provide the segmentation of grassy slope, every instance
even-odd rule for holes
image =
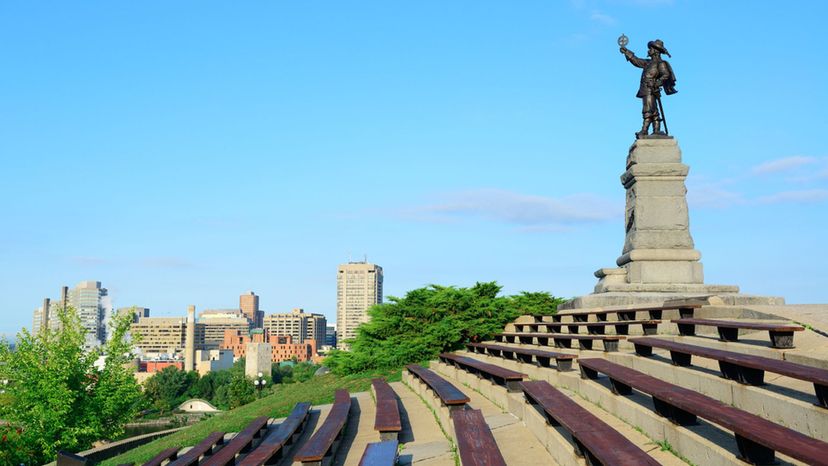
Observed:
[[[200,422],[172,435],[159,439],[101,463],[105,466],[127,463],[142,463],[147,461],[163,449],[174,446],[184,447],[193,445],[214,431],[235,432],[242,430],[246,424],[256,417],[264,415],[274,418],[286,417],[297,402],[308,401],[315,405],[333,403],[335,389],[344,388],[353,393],[369,390],[372,377],[384,376],[390,381],[400,380],[400,370],[389,372],[379,372],[351,375],[342,377],[331,374],[315,377],[308,382],[283,385],[277,385],[273,394],[231,411],[225,412]]]

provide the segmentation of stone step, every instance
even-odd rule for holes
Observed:
[[[430,408],[410,389],[401,382],[394,382],[389,384],[397,395],[400,403],[401,420],[403,429],[399,436],[402,446],[398,464],[402,465],[415,464],[425,466],[454,466],[454,456],[450,442],[443,432]]]
[[[733,434],[704,421],[695,426],[679,427],[658,416],[653,409],[651,398],[637,393],[630,396],[616,396],[610,391],[608,381],[605,377],[597,381],[581,379],[578,371],[560,373],[551,369],[479,354],[468,353],[464,355],[509,369],[524,372],[532,379],[545,380],[558,388],[570,391],[588,404],[584,406],[607,422],[613,418],[650,439],[642,443],[636,442],[644,449],[648,442],[667,441],[674,451],[696,464],[715,465],[744,465],[737,457],[737,451]],[[494,390],[494,395],[509,404],[511,412],[516,413],[524,411],[523,395]],[[470,383],[489,383],[484,380],[475,382],[475,377],[439,363],[432,363],[441,374],[452,374],[457,379]],[[777,454],[780,464],[801,464],[783,455]],[[591,357],[596,357],[597,352],[585,352]],[[624,433],[626,437],[635,442],[634,436]],[[635,356],[620,354],[619,358]]]

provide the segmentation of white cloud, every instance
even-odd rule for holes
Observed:
[[[599,23],[603,25],[610,26],[617,24],[617,20],[613,17],[609,15],[596,10],[590,15],[590,19],[594,22]]]
[[[758,202],[765,204],[792,203],[814,203],[823,201],[828,199],[828,189],[812,189],[810,190],[805,190],[785,191],[758,198]]]
[[[788,171],[806,165],[817,163],[818,159],[814,157],[804,156],[791,156],[765,162],[753,167],[750,172],[755,175],[762,175],[778,173]]]
[[[512,191],[497,189],[479,189],[448,194],[439,202],[415,208],[406,213],[409,218],[436,222],[457,221],[468,219],[480,219],[518,226],[520,231],[562,231],[569,225],[602,222],[619,218],[623,212],[622,208],[598,196],[587,194],[579,194],[555,198],[517,193]]]

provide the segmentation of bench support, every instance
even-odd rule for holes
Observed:
[[[739,380],[739,368],[737,365],[727,362],[723,361],[719,361],[719,365],[722,375],[725,379],[732,380]]]
[[[635,351],[638,356],[648,357],[653,355],[653,349],[651,346],[643,345],[638,343],[634,343]]]
[[[561,372],[565,372],[573,370],[572,369],[572,359],[556,359],[556,365],[557,371]],[[547,366],[548,368],[548,363]]]
[[[771,346],[775,348],[786,348],[784,349],[794,348],[793,339],[793,331],[770,331]]]
[[[693,308],[679,308],[679,312],[680,318],[685,319],[693,318],[695,309]]]
[[[571,348],[572,346],[572,340],[570,339],[554,338],[554,346],[558,348]]]
[[[653,320],[658,320],[662,319],[662,310],[658,309],[660,310],[651,310],[649,311],[650,319]]]
[[[582,379],[597,379],[598,377],[598,372],[595,370],[582,365],[579,365],[580,369],[580,374]]]
[[[615,331],[617,335],[629,335],[629,324],[625,324],[619,323],[615,325]]]
[[[623,312],[619,311],[618,313],[617,311],[617,317],[619,321],[626,321],[635,320],[635,311],[631,311]]]
[[[737,445],[740,455],[740,459],[755,465],[770,465],[775,463],[775,451],[758,443],[748,439],[738,434],[735,434]]]
[[[651,324],[642,324],[643,331],[644,335],[655,335],[657,334],[657,330],[658,324],[653,323]]]
[[[593,349],[593,340],[589,340],[583,339],[585,340],[579,340],[579,347],[580,349],[591,350]],[[566,346],[571,348],[571,340],[568,340],[570,346]]]
[[[574,334],[578,334],[579,332],[579,326],[577,325],[568,325],[567,327],[569,331],[569,333]],[[589,327],[588,329],[587,328],[588,332],[590,331]]]
[[[573,316],[573,320],[576,322],[587,322],[588,320],[588,316],[586,315],[580,315],[576,314],[574,315]]]
[[[656,413],[668,419],[675,424],[683,426],[693,425],[697,423],[697,419],[696,415],[681,409],[667,402],[654,397],[652,397]]]
[[[632,395],[632,387],[617,380],[610,377],[611,387],[611,391],[616,395]]]
[[[607,313],[598,313],[596,314],[595,314],[597,319],[599,322],[603,322],[607,321]]]
[[[578,439],[571,435],[572,442],[574,446],[575,454],[579,457],[583,458],[588,466],[602,465],[599,459],[592,454]]]
[[[828,386],[822,385],[815,383],[814,386],[816,395],[818,399],[818,405],[824,408],[828,408]]]
[[[738,341],[739,329],[737,328],[717,327],[720,338],[720,340],[730,342],[734,342]]]
[[[618,351],[619,341],[617,340],[603,340],[604,353],[605,352],[616,352]],[[590,340],[590,348],[588,349],[591,349],[591,344],[592,342]]]
[[[684,324],[681,323],[677,324],[680,336],[694,336],[695,334],[695,325],[693,324]]]
[[[692,365],[692,355],[687,353],[683,353],[671,350],[670,353],[672,361],[674,365],[683,367],[687,367]]]

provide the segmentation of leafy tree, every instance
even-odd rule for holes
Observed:
[[[159,410],[162,413],[170,412],[187,399],[190,398],[190,394],[199,377],[196,372],[186,372],[181,370],[174,366],[169,366],[157,372],[151,377],[145,381],[144,388],[145,396],[155,409]]]
[[[0,464],[41,464],[51,461],[59,450],[76,451],[87,448],[96,440],[116,437],[122,433],[124,424],[132,419],[141,407],[141,392],[128,363],[131,359],[130,343],[125,340],[131,321],[128,315],[115,317],[112,326],[112,338],[103,347],[88,352],[84,351],[85,332],[74,310],[59,311],[60,331],[45,329],[34,336],[25,329],[17,335],[17,344],[14,352],[5,345],[0,345],[0,379],[10,381],[4,388],[4,402],[0,404],[0,418],[8,423],[0,426]],[[103,364],[97,367],[93,364],[101,356],[105,357]]]
[[[491,338],[493,334],[501,331],[506,323],[525,313],[554,313],[554,308],[560,300],[546,293],[522,293],[516,296],[498,296],[502,288],[495,282],[479,282],[469,288],[461,288],[432,285],[410,291],[402,298],[390,297],[388,303],[375,306],[368,310],[371,320],[358,328],[356,337],[351,343],[351,352],[333,351],[324,363],[334,372],[340,374],[350,374],[369,370],[397,368],[409,363],[433,359],[441,352],[454,350],[462,346],[465,341],[480,341]]]

